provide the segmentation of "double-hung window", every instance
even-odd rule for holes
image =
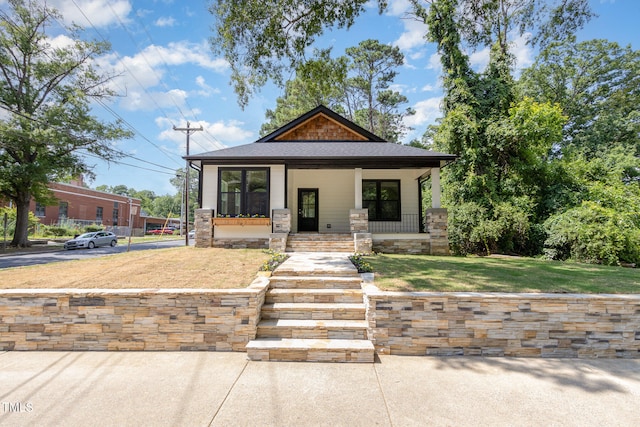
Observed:
[[[254,216],[269,217],[269,168],[219,168],[218,209],[218,216],[226,216],[230,217],[245,216]]]
[[[45,211],[46,205],[44,205],[38,202],[36,202],[35,209],[35,216],[42,217],[46,216],[46,212]]]
[[[362,180],[362,201],[363,208],[368,209],[368,219],[371,221],[401,221],[400,180]]]

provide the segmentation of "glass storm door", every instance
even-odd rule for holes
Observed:
[[[318,218],[318,189],[298,189],[298,232],[317,232],[319,223]]]

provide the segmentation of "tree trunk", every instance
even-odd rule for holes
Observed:
[[[14,236],[10,246],[22,247],[26,247],[30,246],[28,239],[29,215],[29,208],[31,197],[30,193],[26,192],[25,193],[21,193],[15,201],[16,205],[16,223]]]

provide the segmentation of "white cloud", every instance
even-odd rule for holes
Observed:
[[[131,1],[126,0],[76,0],[72,1],[64,0],[50,0],[48,5],[60,11],[66,24],[75,23],[84,27],[88,27],[95,26],[96,28],[105,27],[118,22],[118,19],[124,22],[132,9]]]
[[[212,94],[219,94],[221,91],[217,88],[212,87],[207,84],[204,77],[202,76],[197,76],[195,80],[196,85],[201,89],[196,93],[201,96],[208,97]]]
[[[227,69],[228,63],[223,59],[213,57],[206,43],[193,43],[183,41],[171,43],[165,46],[150,45],[133,56],[119,57],[115,52],[96,59],[96,67],[106,73],[110,72],[117,76],[111,83],[113,90],[125,97],[121,101],[123,107],[129,110],[142,109],[148,109],[150,105],[160,102],[164,104],[163,98],[185,101],[186,95],[181,91],[173,91],[163,83],[168,67],[176,67],[184,65],[194,65],[212,71],[222,73]],[[163,85],[162,89],[151,95],[147,95],[149,90],[159,85]],[[144,100],[145,96],[154,98]],[[198,95],[204,95],[199,90]]]
[[[429,69],[436,70],[440,75],[442,70],[441,58],[440,54],[436,52],[431,55],[430,55],[428,63],[426,68]]]
[[[47,41],[51,47],[52,48],[54,49],[59,48],[64,48],[72,46],[75,44],[75,41],[71,38],[65,35],[59,35],[55,37],[47,39]]]
[[[244,122],[233,120],[226,121],[222,120],[212,123],[201,120],[199,121],[191,122],[191,127],[197,127],[202,126],[205,131],[199,132],[194,132],[190,138],[190,153],[213,151],[231,145],[237,145],[252,142],[254,136],[253,132],[243,129]],[[168,119],[161,117],[156,119],[156,123],[159,127],[165,129],[159,134],[159,139],[173,142],[180,153],[186,153],[186,139],[185,134],[174,130],[173,125]]]
[[[391,16],[402,16],[406,14],[411,8],[411,4],[409,0],[393,0],[389,1],[387,14]]]
[[[160,18],[156,20],[155,25],[159,27],[171,27],[175,25],[176,21],[173,17],[160,17]]]
[[[412,108],[416,111],[415,115],[404,117],[404,124],[413,128],[425,126],[434,123],[437,118],[441,117],[442,114],[440,109],[442,100],[442,97],[433,97],[417,102]]]
[[[527,43],[531,35],[528,33],[524,35],[517,38],[511,43],[510,48],[511,52],[515,57],[516,62],[515,67],[518,71],[528,67],[533,64],[533,51]]]
[[[490,48],[486,47],[479,51],[473,52],[469,57],[469,62],[471,67],[479,71],[483,71],[489,63],[490,53]]]
[[[436,89],[433,85],[429,84],[428,84],[424,86],[420,89],[420,90],[424,92],[431,92],[435,90]]]
[[[425,23],[412,19],[403,19],[404,32],[400,36],[393,44],[403,50],[410,50],[422,46],[426,43],[425,36],[428,28]]]
[[[148,91],[146,92],[132,91],[120,100],[120,106],[125,109],[131,111],[137,111],[141,110],[150,111],[160,108],[171,107],[183,107],[188,96],[188,95],[185,91],[178,89],[173,89],[165,92],[152,92]]]

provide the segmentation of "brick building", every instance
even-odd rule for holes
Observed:
[[[70,184],[56,183],[50,183],[49,187],[58,201],[55,205],[43,205],[32,200],[30,204],[30,209],[40,220],[41,224],[48,225],[53,225],[68,221],[86,225],[91,224],[103,225],[107,227],[128,227],[132,225],[134,229],[146,230],[146,221],[141,215],[141,200],[91,189],[82,186],[82,181],[74,181]],[[130,225],[130,214],[132,220]]]

